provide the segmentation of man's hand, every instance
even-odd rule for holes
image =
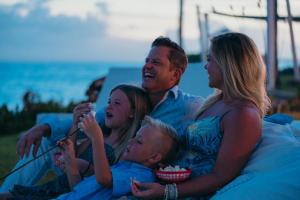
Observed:
[[[17,143],[16,150],[17,148],[17,153],[21,158],[25,155],[28,156],[29,154],[31,145],[33,144],[34,146],[33,152],[33,156],[36,157],[37,152],[41,142],[43,136],[46,136],[50,134],[50,127],[46,124],[42,124],[44,125],[37,125],[33,127],[27,131],[22,134],[21,135],[18,142]]]

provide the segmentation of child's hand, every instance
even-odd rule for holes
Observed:
[[[131,181],[131,190],[138,191],[139,189],[139,184],[140,182],[136,180],[136,179],[131,177],[130,179]]]
[[[73,142],[69,139],[65,139],[67,140],[60,141],[58,144],[59,147],[61,148],[62,154],[60,161],[60,163],[57,163],[60,168],[65,171],[67,171],[71,169],[77,169],[77,165],[75,153],[74,146]]]
[[[166,186],[161,185],[158,183],[141,183],[136,181],[135,180],[133,185],[132,183],[131,190],[132,194],[136,197],[144,199],[161,199],[164,195],[164,187]]]
[[[73,113],[73,124],[76,125],[80,122],[80,118],[84,116],[85,115],[86,115],[93,110],[93,104],[91,103],[83,103],[78,105],[74,108]]]
[[[64,159],[62,153],[63,152],[56,152],[54,155],[54,157],[55,165],[61,169],[62,171],[66,172]]]
[[[79,124],[79,126],[90,139],[93,139],[97,134],[102,133],[102,131],[97,122],[93,114],[94,113],[90,113],[84,117]]]

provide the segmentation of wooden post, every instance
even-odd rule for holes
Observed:
[[[275,89],[276,79],[276,73],[277,45],[277,25],[276,27],[277,21],[276,22],[277,9],[276,0],[267,0],[267,33],[268,37],[267,44],[268,49],[267,54],[267,80],[268,80],[267,84],[267,88],[270,92],[271,91]]]
[[[204,32],[203,27],[201,20],[201,16],[200,9],[199,5],[196,6],[197,18],[198,25],[200,36],[200,44],[201,48],[200,53],[200,59],[202,62],[206,60],[206,52],[207,50],[205,48],[205,32],[204,34],[205,30]]]
[[[293,60],[294,77],[294,81],[296,82],[300,82],[300,77],[299,70],[297,64],[297,59],[295,45],[294,35],[292,23],[292,16],[290,6],[289,0],[286,0],[287,7],[288,19],[289,28],[290,32],[291,44]]]
[[[205,39],[205,46],[206,52],[208,51],[209,47],[210,40],[208,39],[210,38],[209,31],[209,20],[208,13],[206,13],[204,14],[205,24],[205,34],[207,35],[204,35]]]
[[[180,0],[180,4],[179,9],[180,9],[179,14],[179,34],[178,32],[179,36],[178,34],[179,38],[179,44],[182,48],[183,46],[182,35],[182,31],[183,15],[183,0]]]

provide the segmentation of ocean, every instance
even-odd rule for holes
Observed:
[[[85,92],[92,81],[106,75],[110,67],[141,67],[143,63],[133,62],[122,63],[120,62],[0,62],[0,106],[6,104],[10,110],[15,110],[18,105],[19,110],[23,107],[22,98],[25,92],[29,90],[39,95],[39,96],[42,101],[46,101],[52,99],[66,105],[71,101],[77,102],[86,99]],[[291,60],[281,60],[279,63],[281,69],[291,66]]]
[[[29,90],[39,95],[40,99],[43,101],[54,100],[66,105],[71,101],[80,101],[86,99],[85,93],[92,81],[106,75],[110,67],[127,67],[131,66],[138,67],[143,65],[141,63],[127,62],[128,63],[108,62],[0,62],[0,106],[6,104],[10,110],[15,110],[18,105],[19,110],[23,107],[22,98],[25,92]]]

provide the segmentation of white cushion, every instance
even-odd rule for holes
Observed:
[[[263,129],[262,140],[252,155],[249,161],[240,176],[239,176],[219,191],[217,193],[212,199],[216,200],[231,199],[270,199],[274,200],[293,199],[300,199],[300,143],[296,138],[293,130],[290,125],[281,125],[268,122],[263,122]]]

